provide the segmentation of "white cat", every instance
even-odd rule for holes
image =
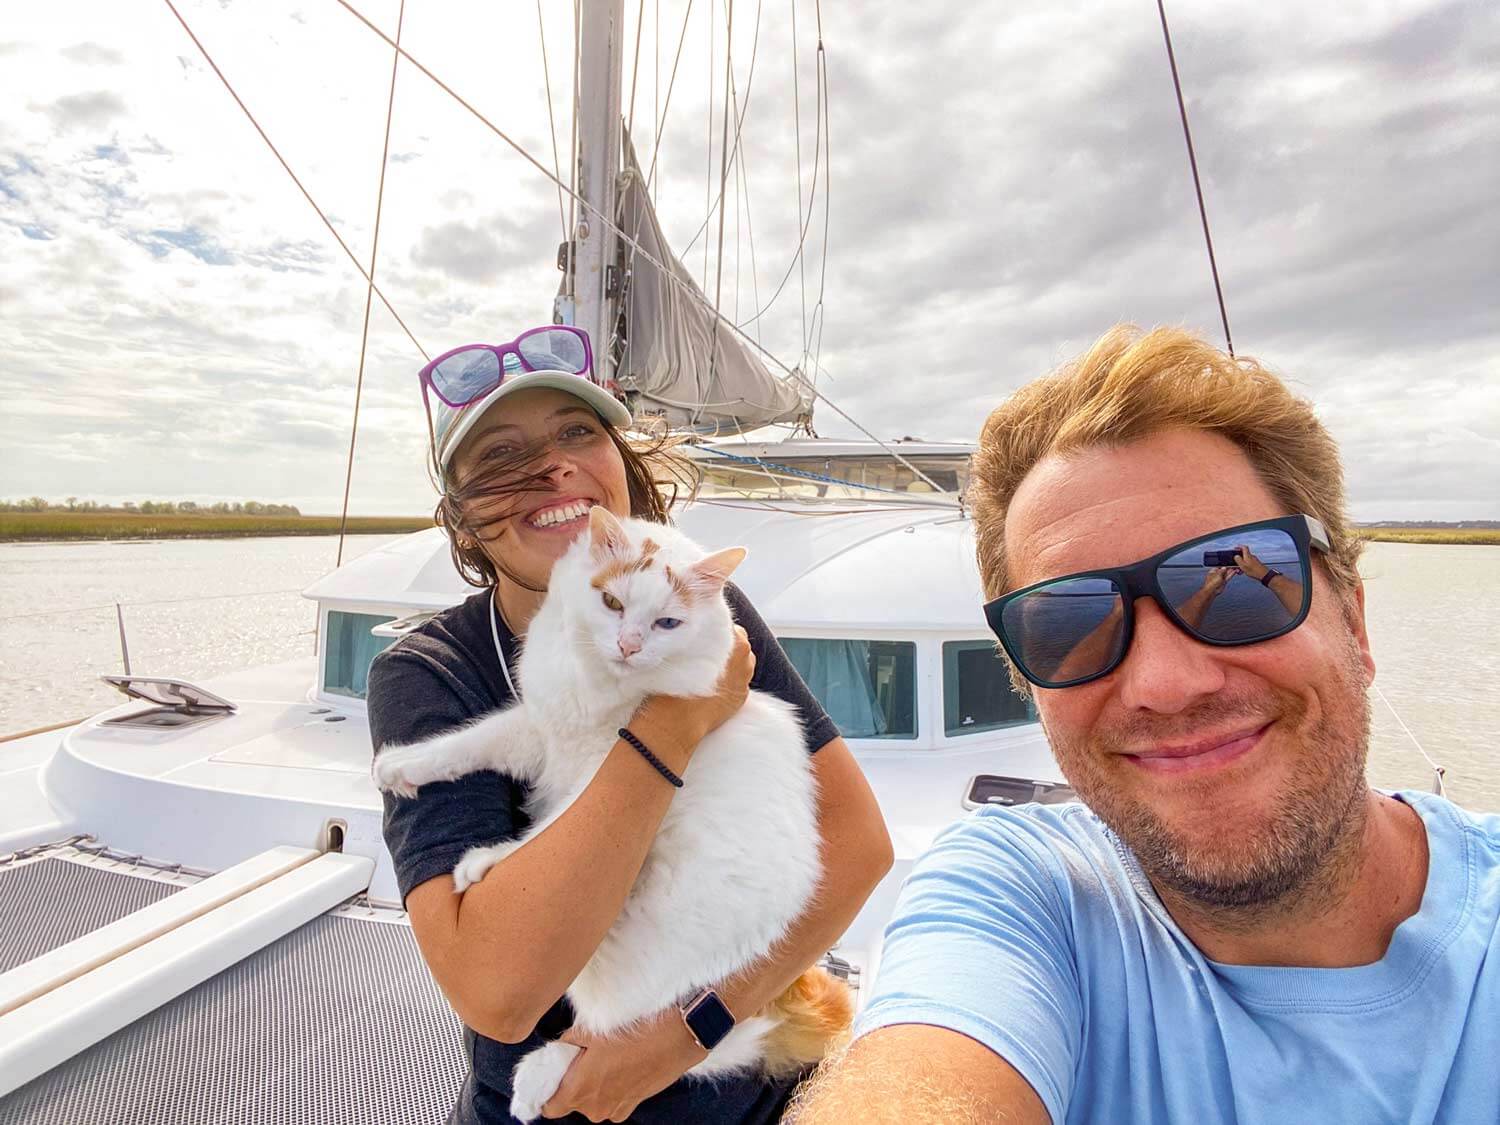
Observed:
[[[457,730],[409,747],[383,749],[373,765],[377,785],[409,796],[428,783],[491,768],[530,784],[531,829],[516,841],[469,851],[454,870],[455,889],[461,893],[563,812],[588,784],[638,706],[650,694],[711,695],[733,645],[733,621],[722,588],[746,552],[736,547],[708,555],[670,526],[616,518],[596,505],[588,527],[552,570],[548,594],[530,625],[519,669],[520,702]],[[608,1035],[719,983],[768,953],[813,896],[821,875],[814,778],[799,719],[790,703],[754,690],[739,711],[698,745],[620,915],[567,991],[579,1028]],[[811,970],[765,1010],[741,1021],[689,1075],[713,1077],[754,1070],[783,1075],[817,1060],[846,1030],[852,1012],[846,987],[821,970]],[[525,1122],[537,1117],[580,1048],[556,1041],[527,1055],[516,1068],[511,1113]]]

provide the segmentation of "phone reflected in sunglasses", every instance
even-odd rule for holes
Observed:
[[[1124,660],[1133,634],[1135,599],[1150,596],[1174,624],[1199,641],[1215,646],[1239,646],[1267,641],[1295,629],[1306,618],[1311,602],[1311,549],[1330,550],[1326,530],[1313,516],[1295,515],[1233,527],[1194,538],[1129,566],[1088,571],[1051,579],[996,598],[983,607],[990,626],[1023,676],[1036,687],[1059,688],[1081,685],[1109,674]]]

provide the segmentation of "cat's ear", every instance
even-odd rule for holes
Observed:
[[[730,576],[749,553],[742,547],[732,547],[711,554],[691,566],[687,572],[688,581],[695,588],[705,592],[716,593],[720,592]]]
[[[589,530],[592,554],[596,557],[624,554],[628,549],[628,540],[625,530],[619,520],[602,505],[594,505],[589,511]]]

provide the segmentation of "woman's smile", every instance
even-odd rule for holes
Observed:
[[[589,510],[598,502],[592,498],[572,496],[547,501],[520,517],[520,521],[529,529],[550,534],[565,534],[571,537],[585,526]]]

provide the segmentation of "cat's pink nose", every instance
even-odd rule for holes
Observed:
[[[622,633],[618,640],[618,646],[622,656],[627,659],[640,651],[642,646],[640,637],[633,633],[626,634]]]

